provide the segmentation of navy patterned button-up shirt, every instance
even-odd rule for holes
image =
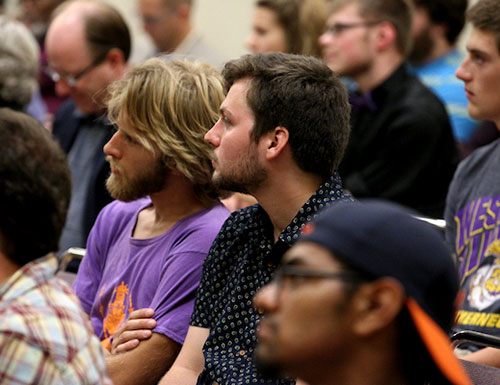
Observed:
[[[260,317],[252,304],[252,300],[257,291],[269,282],[283,252],[296,241],[304,224],[312,220],[323,208],[342,201],[352,201],[352,197],[343,191],[339,177],[336,173],[322,185],[301,208],[291,222],[281,233],[278,242],[274,242],[273,227],[268,215],[258,204],[235,212],[226,220],[212,246],[203,268],[203,276],[197,294],[191,325],[211,329],[203,349],[205,367],[198,380],[198,384],[293,384],[294,381],[286,379],[264,379],[257,372],[253,363],[253,354],[256,343],[256,327]]]

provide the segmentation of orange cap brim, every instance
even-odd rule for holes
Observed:
[[[451,384],[458,385],[472,385],[471,381],[467,375],[464,368],[454,354],[451,346],[451,342],[448,337],[441,328],[419,305],[413,298],[408,298],[406,304],[414,324],[418,332],[432,359],[442,374]]]

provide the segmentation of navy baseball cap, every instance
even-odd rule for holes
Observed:
[[[458,272],[450,252],[439,230],[433,226],[416,218],[416,213],[399,205],[379,200],[365,200],[354,203],[339,203],[323,211],[316,219],[304,226],[302,233],[297,242],[312,242],[323,246],[353,269],[374,278],[389,277],[397,279],[405,289],[406,299],[405,303],[414,325],[431,358],[441,373],[450,383],[458,385],[467,385],[471,383],[453,351],[447,333],[451,329],[459,285]]]

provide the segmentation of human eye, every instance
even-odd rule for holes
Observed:
[[[123,136],[126,142],[128,142],[130,144],[135,145],[139,144],[138,140],[129,134],[121,130]]]
[[[232,124],[231,120],[223,113],[222,115],[221,113],[220,119],[223,124],[227,127],[227,126],[231,126]]]
[[[475,63],[480,65],[484,63],[485,61],[485,60],[484,56],[479,53],[475,52],[471,52],[470,54],[471,60]]]
[[[291,289],[298,288],[307,280],[307,276],[305,274],[301,274],[300,270],[291,265],[288,265],[281,269],[280,278],[282,286]]]

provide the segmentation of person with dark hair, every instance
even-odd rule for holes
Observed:
[[[325,64],[316,58],[282,53],[245,55],[224,65],[223,75],[228,93],[220,108],[220,118],[204,138],[213,146],[214,184],[220,188],[250,194],[258,200],[257,204],[232,213],[222,227],[204,263],[203,273],[186,339],[177,359],[160,384],[250,384],[291,384],[294,380],[279,378],[266,379],[257,374],[252,357],[255,344],[255,327],[260,317],[251,304],[256,291],[270,280],[278,262],[276,255],[294,243],[303,225],[317,215],[321,209],[342,202],[349,202],[353,199],[343,191],[340,179],[336,172],[349,136],[349,107],[346,88]],[[142,317],[127,325],[128,336],[122,340],[122,348],[126,348],[128,338],[140,339],[149,319]]]
[[[230,213],[218,200],[219,191],[212,183],[211,147],[204,139],[204,135],[218,119],[218,108],[225,95],[219,71],[208,64],[183,61],[165,62],[158,58],[153,58],[130,70],[123,78],[111,85],[108,106],[109,118],[119,129],[104,147],[112,172],[106,183],[108,190],[116,200],[102,209],[90,234],[86,251],[73,286],[103,345],[113,354],[106,358],[110,377],[117,384],[157,384],[162,375],[170,368],[184,341],[193,308],[195,293],[200,281],[203,262],[215,237]],[[116,334],[128,317],[135,318],[134,309],[150,308],[154,311],[153,322],[155,327],[138,349],[122,353],[112,347],[121,341]]]
[[[326,0],[256,0],[252,29],[246,43],[253,53],[282,52],[321,57],[321,48],[317,40],[323,31],[328,14]]]
[[[102,349],[76,297],[67,284],[55,277],[58,264],[54,255],[65,220],[70,198],[70,174],[64,153],[45,128],[33,118],[3,107],[0,111],[0,141],[3,147],[0,156],[0,382],[12,384],[100,384],[109,383]]]
[[[454,74],[464,56],[455,46],[456,41],[465,24],[465,13],[467,6],[467,0],[414,0],[415,6],[415,11],[413,15],[413,26],[412,30],[413,44],[409,57],[413,70],[423,83],[431,89],[440,99],[446,107],[452,126],[455,139],[459,148],[469,140],[478,127],[478,122],[470,117],[467,112],[467,99],[462,86]]]
[[[405,59],[411,47],[411,33],[412,5],[411,0],[334,0],[324,34],[319,38],[323,49],[323,58],[333,71],[342,76],[348,76],[355,81],[359,92],[351,92],[352,116],[351,137],[339,170],[347,189],[357,198],[377,197],[390,200],[413,208],[426,216],[442,218],[447,190],[458,161],[458,155],[447,113],[439,99],[414,76],[410,74]]]
[[[154,42],[158,54],[165,55],[167,60],[172,59],[187,59],[193,61],[200,61],[208,63],[218,68],[221,68],[226,59],[199,34],[194,27],[191,21],[191,14],[194,0],[138,0],[138,7],[140,15],[142,19],[144,29]]]
[[[310,385],[397,384],[472,385],[465,372],[453,352],[447,334],[451,329],[455,301],[458,291],[458,276],[450,251],[443,242],[441,232],[431,225],[415,218],[416,213],[395,204],[382,201],[365,201],[349,205],[337,205],[326,210],[304,227],[298,240],[286,253],[272,281],[255,295],[254,304],[263,316],[257,328],[258,343],[255,356],[258,370],[269,375],[281,374],[303,379]]]
[[[445,213],[446,225],[446,238],[456,255],[460,276],[460,284],[464,293],[463,301],[459,306],[456,319],[456,330],[472,330],[494,335],[500,336],[498,317],[500,310],[500,292],[497,290],[500,260],[500,182],[498,176],[498,165],[500,161],[500,138],[493,142],[477,149],[460,163],[449,189]],[[480,0],[467,11],[467,19],[473,27],[466,43],[468,54],[456,72],[456,76],[463,81],[468,100],[468,111],[473,118],[491,120],[500,128],[500,37],[500,3],[496,0]],[[481,349],[473,344],[463,348],[475,352],[463,358],[500,367],[500,352],[492,348]]]
[[[88,234],[100,210],[112,199],[105,187],[105,181],[110,171],[102,151],[103,145],[108,142],[113,134],[113,129],[105,116],[106,110],[107,87],[113,82],[121,78],[127,69],[127,61],[130,55],[131,43],[128,27],[118,11],[105,3],[89,0],[79,0],[63,3],[54,12],[54,18],[49,27],[46,38],[46,49],[50,67],[48,72],[56,83],[56,90],[59,95],[71,98],[57,110],[53,125],[53,134],[67,153],[73,181],[72,195],[67,222],[60,241],[60,252],[70,247],[85,247]]]

